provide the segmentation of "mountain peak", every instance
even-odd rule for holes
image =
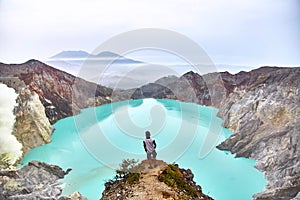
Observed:
[[[54,59],[58,59],[73,58],[86,58],[90,56],[91,55],[87,52],[81,50],[75,51],[72,50],[68,51],[63,51],[49,58]]]
[[[121,56],[117,54],[109,51],[105,51],[101,52],[98,54],[91,54],[85,51],[79,50],[75,51],[72,50],[68,51],[63,51],[49,58],[52,59],[62,59],[79,58],[85,58],[83,59],[90,57],[101,58],[105,57],[114,58],[119,57]]]
[[[104,52],[100,52],[100,53],[94,56],[99,57],[109,57],[116,58],[114,57],[119,57],[121,56],[117,54],[109,51],[102,51]]]

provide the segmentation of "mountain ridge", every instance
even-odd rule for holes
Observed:
[[[111,89],[82,79],[74,76],[61,70],[56,69],[39,61],[33,59],[21,64],[0,64],[0,78],[9,78],[13,77],[28,86],[31,91],[36,92],[45,108],[47,116],[51,123],[55,123],[57,120],[80,113],[80,109],[101,104],[110,102],[109,97],[112,91]],[[18,91],[21,89],[12,82],[5,82],[11,87]]]
[[[116,60],[116,62],[121,62],[122,59],[124,61],[122,62],[131,63],[144,63],[141,61],[139,61],[131,59],[110,51],[104,51],[97,54],[92,54],[82,50],[73,51],[75,50],[70,50],[68,51],[63,51],[52,56],[49,59],[53,60],[58,59],[90,59],[97,58],[99,59],[104,58],[108,58]]]
[[[60,58],[58,59],[69,58],[86,58],[90,56],[91,55],[87,52],[82,50],[79,50],[75,51],[63,51],[56,54],[50,57],[50,59],[56,59]]]
[[[194,72],[189,72],[178,78],[172,77],[168,80],[150,84],[131,90],[123,90],[119,93],[109,88],[90,83],[58,70],[36,60],[31,60],[22,64],[0,64],[0,73],[1,81],[12,87],[18,88],[26,86],[33,92],[37,93],[46,110],[47,117],[53,122],[64,117],[73,115],[79,112],[81,108],[128,99],[154,97],[176,99],[182,101],[206,105],[219,108],[219,116],[224,120],[223,126],[235,132],[228,139],[218,146],[219,149],[228,150],[240,157],[254,158],[259,162],[254,166],[264,173],[269,182],[265,191],[255,195],[254,199],[290,199],[296,196],[300,189],[300,171],[300,158],[296,156],[300,154],[299,122],[300,110],[300,90],[300,68],[270,67],[263,67],[247,72],[240,72],[234,75],[226,72],[206,74],[202,76]],[[61,112],[54,119],[50,113],[54,105],[56,112]],[[74,88],[74,80],[78,81]],[[114,91],[118,95],[112,96]],[[74,92],[76,99],[72,98]]]
[[[195,199],[212,200],[212,198],[202,192],[202,188],[193,181],[194,175],[189,169],[182,169],[176,164],[168,164],[161,160],[144,160],[128,171],[128,169],[116,170],[121,174],[125,173],[125,175],[120,178],[116,178],[116,180],[111,180],[105,183],[105,189],[102,194],[101,200],[129,199],[133,200],[148,199],[154,199],[158,200],[169,199]],[[128,164],[125,160],[123,163]]]

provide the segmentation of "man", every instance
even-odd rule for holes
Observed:
[[[147,154],[147,159],[150,160],[154,159],[155,161],[156,157],[157,154],[155,150],[156,148],[156,144],[155,140],[150,137],[150,132],[148,131],[145,132],[146,138],[143,142],[144,147],[145,151]]]

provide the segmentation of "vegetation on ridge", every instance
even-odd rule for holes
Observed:
[[[119,180],[122,180],[130,184],[132,184],[138,181],[140,177],[140,171],[138,164],[137,166],[138,160],[132,159],[124,159],[120,165],[120,168],[116,170],[116,174],[114,178],[114,180],[110,180],[108,181],[112,183]]]
[[[179,190],[184,192],[187,196],[193,197],[197,197],[197,192],[194,188],[187,184],[182,173],[180,171],[177,164],[169,164],[165,170],[158,176],[159,181],[163,182],[169,186],[175,189],[179,189]]]
[[[120,168],[116,171],[116,175],[114,179],[105,183],[105,189],[102,194],[102,200],[129,199],[135,200],[144,199],[186,199],[184,200],[193,199],[213,200],[212,198],[202,193],[201,187],[194,182],[193,178],[194,176],[191,170],[179,168],[177,164],[168,164],[161,160],[144,160],[140,163],[137,164],[138,161],[133,159],[126,159],[120,164]]]

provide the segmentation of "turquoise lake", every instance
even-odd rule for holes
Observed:
[[[267,182],[262,173],[254,168],[255,161],[243,158],[236,158],[228,152],[217,150],[216,146],[230,136],[231,132],[221,126],[222,120],[216,116],[218,109],[189,103],[184,103],[172,100],[146,99],[124,101],[86,109],[79,115],[63,119],[54,124],[55,130],[52,136],[53,142],[33,149],[29,152],[22,161],[23,166],[33,159],[61,166],[65,170],[72,167],[72,171],[62,180],[64,184],[63,194],[66,195],[78,191],[90,200],[96,200],[100,198],[106,181],[114,177],[116,169],[123,159],[132,158],[142,160],[146,158],[142,144],[145,130],[150,131],[157,144],[158,159],[171,163],[176,162],[183,168],[190,168],[194,174],[194,179],[202,188],[204,193],[218,200],[252,200],[252,195],[263,190]]]

